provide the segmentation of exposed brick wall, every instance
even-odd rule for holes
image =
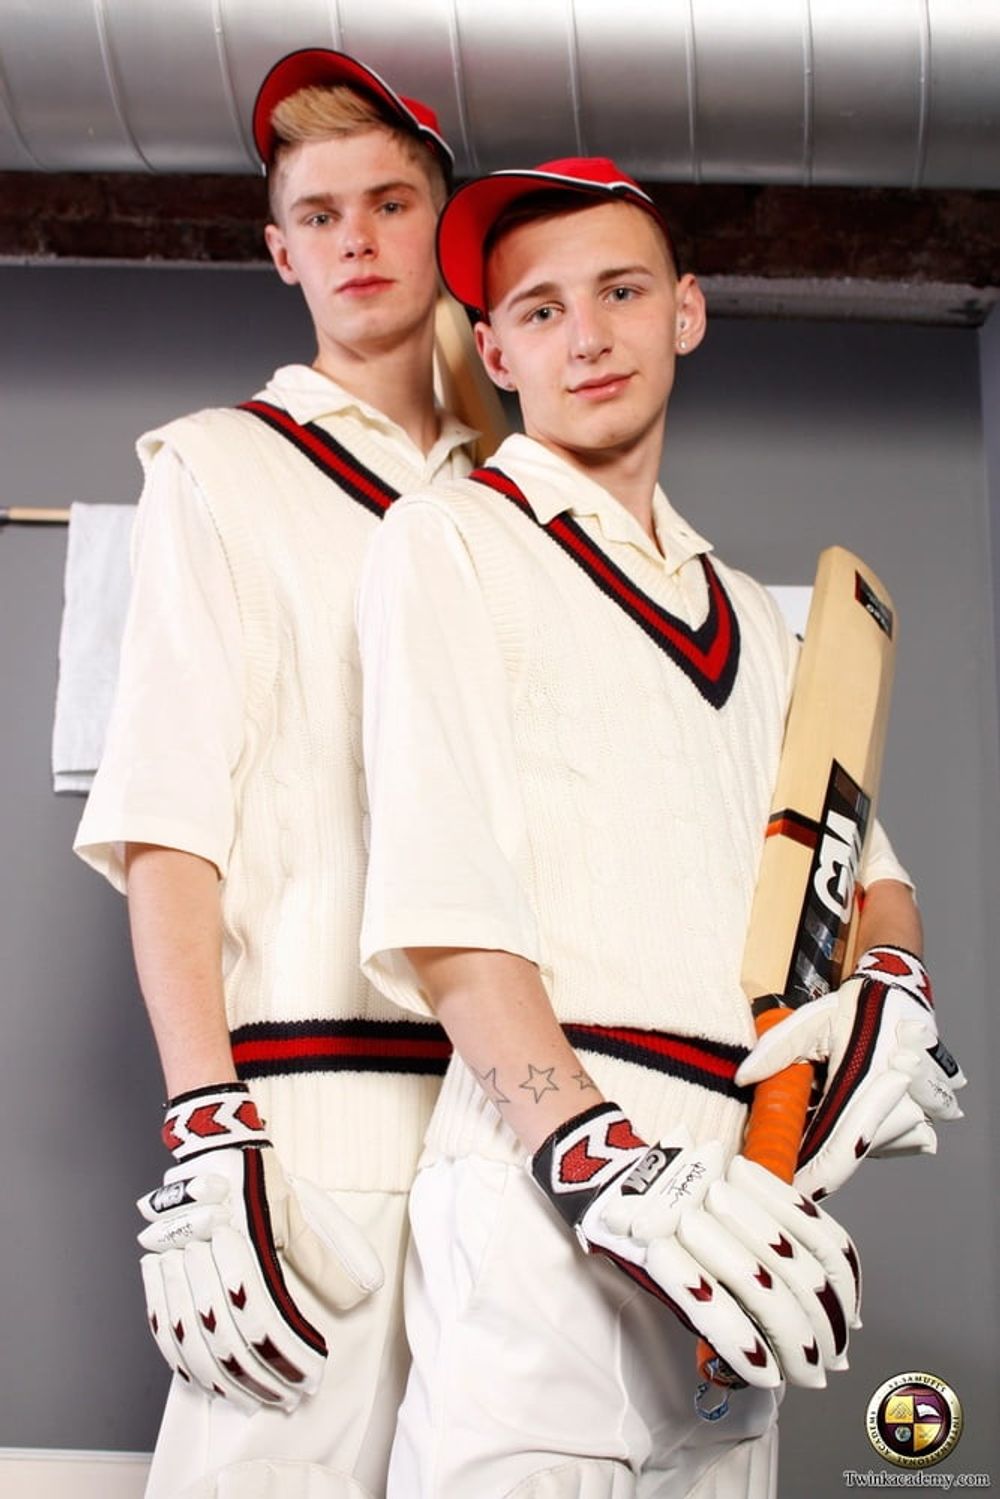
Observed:
[[[756,277],[776,282],[861,280],[987,289],[1000,287],[1000,193],[983,192],[656,184],[649,187],[673,225],[680,259],[706,276]],[[0,258],[253,263],[267,260],[261,232],[266,212],[264,180],[256,177],[128,174],[41,174],[0,172]],[[986,300],[971,307],[969,321],[976,321]]]
[[[218,175],[82,174],[10,173],[0,173],[0,257],[58,258],[249,263],[266,259],[261,229],[266,216],[266,191],[262,178]]]
[[[1000,193],[949,190],[913,192],[899,189],[862,188],[656,185],[649,189],[675,227],[679,256],[702,274],[782,277],[869,278],[874,280],[955,283],[988,288],[1000,284]]]

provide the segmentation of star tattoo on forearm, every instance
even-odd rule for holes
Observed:
[[[509,1097],[503,1093],[497,1081],[497,1070],[495,1066],[487,1071],[483,1072],[474,1071],[488,1097],[497,1105],[510,1103]]]
[[[533,1064],[529,1064],[528,1078],[519,1084],[519,1088],[532,1092],[535,1103],[539,1102],[542,1096],[550,1091],[560,1091],[553,1077],[555,1066],[544,1069],[535,1068]]]

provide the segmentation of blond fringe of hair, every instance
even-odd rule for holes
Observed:
[[[272,112],[271,124],[282,145],[300,143],[311,140],[326,139],[339,134],[349,134],[376,125],[388,125],[374,103],[346,86],[311,86],[303,88],[281,101]]]
[[[423,168],[429,181],[435,206],[441,207],[447,194],[444,176],[436,157],[415,136],[386,119],[373,102],[345,85],[331,87],[313,86],[302,88],[279,103],[272,112],[271,123],[278,141],[268,176],[269,196],[272,217],[277,218],[284,163],[295,147],[308,142],[345,138],[375,128],[383,129],[397,141],[408,157]]]

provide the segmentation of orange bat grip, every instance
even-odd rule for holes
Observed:
[[[787,1183],[793,1180],[802,1139],[812,1086],[813,1070],[809,1062],[796,1063],[758,1084],[755,1089],[742,1152],[747,1158],[760,1164]],[[792,1013],[787,1006],[780,1006],[768,1010],[754,1019],[758,1037]]]
[[[787,1183],[793,1181],[812,1088],[813,1070],[810,1063],[796,1063],[758,1084],[755,1089],[744,1141],[743,1156],[760,1164]],[[699,1339],[697,1362],[702,1377],[713,1382],[726,1383],[714,1379],[712,1369],[718,1362],[718,1356],[707,1340]],[[777,1006],[754,1017],[758,1037],[792,1013],[787,1006]]]

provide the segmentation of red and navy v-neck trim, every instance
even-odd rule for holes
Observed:
[[[683,672],[712,707],[722,708],[730,696],[738,671],[741,641],[739,623],[729,596],[707,555],[699,557],[708,588],[709,608],[706,620],[695,630],[654,601],[618,568],[566,511],[544,524],[538,521],[526,496],[513,480],[496,467],[486,467],[475,470],[469,477],[505,496],[542,529],[578,564],[604,594],[624,611],[671,660]]]
[[[248,412],[282,435],[310,461],[346,492],[354,500],[380,519],[401,494],[363,464],[343,445],[316,423],[300,424],[284,409],[262,400],[252,400],[241,404],[237,409]]]

